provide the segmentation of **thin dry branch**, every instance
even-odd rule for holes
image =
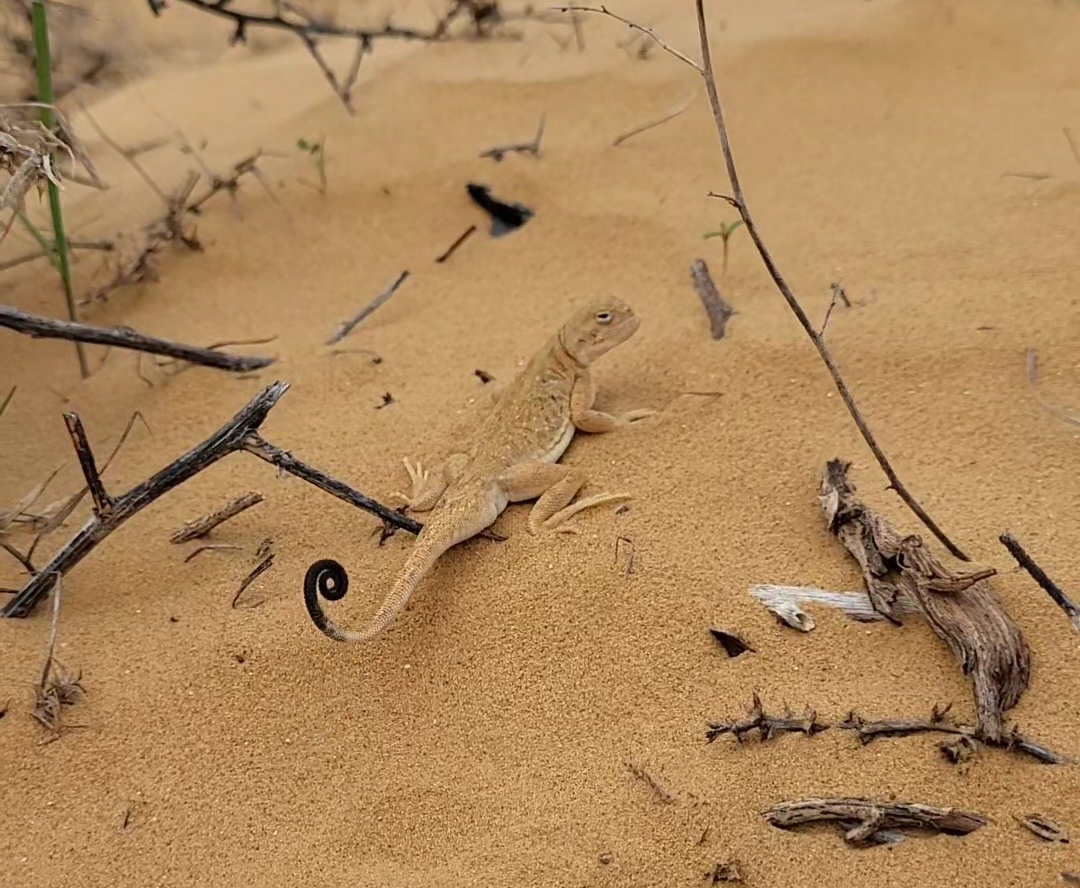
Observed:
[[[717,340],[724,338],[727,324],[735,311],[720,293],[713,281],[705,260],[697,259],[691,264],[691,274],[695,290],[700,298],[709,319],[712,339]]]
[[[979,739],[999,744],[1004,736],[1002,728],[1003,713],[1017,704],[1030,679],[1030,650],[1020,629],[1000,603],[986,581],[997,573],[992,567],[959,574],[947,568],[935,559],[918,535],[901,536],[886,519],[855,498],[855,488],[848,476],[849,464],[836,459],[827,463],[820,487],[819,498],[829,530],[844,544],[861,568],[870,598],[879,612],[898,623],[892,604],[900,597],[917,604],[936,634],[946,642],[963,670],[973,680]]]
[[[233,7],[231,0],[179,0],[184,4],[230,21],[235,29],[229,40],[230,45],[245,43],[249,27],[260,27],[291,32],[302,42],[349,113],[356,114],[352,102],[352,91],[358,77],[363,56],[372,49],[376,40],[387,39],[438,42],[452,39],[451,27],[456,20],[467,16],[471,19],[476,37],[489,38],[494,36],[493,27],[503,20],[497,4],[478,0],[454,0],[447,11],[429,31],[398,27],[388,23],[379,29],[341,26],[314,16],[284,0],[273,3],[274,12],[266,14],[242,11]],[[328,64],[319,47],[319,40],[326,37],[350,39],[357,42],[356,52],[347,74],[340,79]],[[158,17],[166,6],[165,0],[147,0],[151,10]]]
[[[409,276],[410,272],[404,269],[395,281],[363,308],[352,318],[342,323],[327,341],[326,345],[333,345],[345,338],[352,330],[393,296]]]
[[[221,429],[151,477],[120,496],[110,497],[111,509],[104,516],[95,511],[85,524],[53,557],[0,611],[0,617],[26,617],[61,577],[65,575],[110,534],[138,512],[185,481],[234,452],[246,451],[395,526],[415,534],[422,528],[422,524],[374,501],[343,483],[303,463],[261,438],[257,431],[271,409],[288,389],[288,383],[274,382],[257,395]]]
[[[671,804],[677,801],[677,797],[664,785],[641,766],[636,763],[629,761],[625,763],[628,770],[636,777],[643,782],[653,791],[660,801],[666,804]]]
[[[558,6],[561,11],[575,10],[603,14],[646,34],[666,51],[694,69],[703,77],[734,196],[711,194],[727,201],[738,211],[773,281],[820,355],[857,427],[897,494],[953,555],[963,561],[969,561],[968,557],[948,538],[907,490],[888,461],[862,416],[820,333],[816,330],[780,272],[757,230],[746,203],[734,163],[713,70],[704,11],[703,0],[695,0],[696,5],[702,61],[701,66],[659,38],[652,30],[612,13],[606,7]]]
[[[1048,576],[1026,551],[1015,537],[1008,534],[1003,534],[998,538],[1017,562],[1039,585],[1065,613],[1076,630],[1080,632],[1080,609]]]
[[[169,538],[172,543],[179,544],[203,537],[224,522],[263,501],[262,493],[251,491],[232,500],[224,506],[209,514],[187,523]]]
[[[114,242],[109,240],[83,241],[70,240],[67,247],[72,251],[81,250],[112,252],[116,246]],[[49,253],[43,250],[37,250],[13,258],[0,263],[0,272],[9,270],[20,265],[42,258],[49,258]]]
[[[776,828],[786,829],[817,822],[837,822],[845,832],[844,837],[848,843],[857,846],[876,844],[892,839],[881,835],[888,830],[909,828],[953,835],[968,834],[988,824],[990,819],[976,813],[950,808],[940,808],[910,803],[884,802],[861,798],[809,798],[778,803],[763,813],[766,821]]]
[[[110,346],[167,356],[194,364],[235,372],[247,372],[269,366],[276,359],[265,357],[228,355],[214,350],[185,345],[138,333],[128,328],[104,328],[50,318],[21,311],[9,306],[0,306],[0,326],[36,338],[57,338]]]
[[[531,141],[498,146],[486,150],[480,154],[480,158],[491,158],[497,162],[501,161],[507,153],[521,153],[530,154],[535,157],[539,156],[540,143],[544,132],[546,114],[542,114],[540,120],[536,134]]]
[[[72,676],[58,668],[54,656],[60,609],[62,585],[58,577],[53,594],[53,606],[47,655],[35,696],[35,706],[30,715],[52,734],[45,742],[55,740],[65,728],[82,726],[64,724],[62,716],[62,708],[73,704],[84,692],[81,683],[81,675]]]
[[[696,88],[688,97],[675,108],[658,117],[636,126],[618,135],[612,143],[612,147],[616,147],[633,137],[657,127],[671,120],[685,112],[697,97]]]

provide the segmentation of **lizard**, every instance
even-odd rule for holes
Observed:
[[[430,513],[414,542],[405,563],[369,624],[360,630],[347,630],[330,621],[317,597],[337,602],[348,592],[348,576],[343,566],[332,559],[322,559],[309,566],[304,582],[305,608],[316,627],[331,639],[347,643],[369,642],[379,636],[403,611],[422,580],[446,551],[489,528],[510,504],[535,499],[526,525],[530,535],[550,530],[576,532],[564,522],[586,508],[632,499],[628,494],[597,493],[570,503],[588,479],[583,470],[558,463],[576,432],[605,433],[656,414],[655,410],[642,408],[615,415],[594,409],[597,388],[590,369],[594,361],[634,335],[641,322],[630,306],[617,297],[593,299],[579,306],[498,395],[493,410],[479,427],[471,447],[453,452],[434,472],[402,459],[412,483],[411,495],[400,495],[410,510]]]

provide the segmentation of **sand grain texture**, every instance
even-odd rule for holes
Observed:
[[[136,516],[66,578],[57,654],[88,691],[67,717],[88,726],[45,746],[28,712],[48,635],[48,607],[0,626],[0,775],[0,857],[5,885],[625,886],[699,885],[719,861],[737,860],[747,885],[1036,885],[1080,867],[1075,849],[1039,842],[1013,819],[1037,810],[1075,832],[1080,822],[1079,772],[986,750],[967,772],[946,763],[928,736],[859,745],[848,732],[705,745],[705,722],[741,714],[756,689],[769,709],[812,705],[825,720],[925,716],[936,702],[971,720],[971,691],[944,644],[919,620],[865,625],[818,607],[811,634],[786,631],[747,592],[755,582],[858,589],[858,569],[823,525],[816,497],[819,468],[830,458],[849,459],[863,499],[942,551],[889,491],[807,340],[739,230],[721,290],[738,312],[715,342],[688,273],[699,256],[719,275],[720,241],[701,239],[734,212],[704,194],[728,186],[704,91],[684,114],[615,148],[615,135],[678,105],[699,81],[692,69],[658,52],[643,62],[615,45],[625,29],[596,16],[583,22],[587,52],[563,49],[537,24],[512,43],[378,46],[364,68],[349,118],[303,49],[287,40],[226,49],[221,28],[174,3],[164,17],[105,3],[146,63],[86,99],[96,120],[122,145],[163,137],[175,140],[139,158],[165,189],[197,165],[175,145],[177,128],[218,172],[257,148],[280,153],[262,162],[276,201],[249,179],[234,203],[217,197],[197,222],[205,253],[165,252],[158,283],[118,291],[83,317],[193,344],[277,336],[249,350],[281,359],[251,380],[200,368],[140,381],[134,354],[114,351],[90,380],[80,382],[70,344],[0,333],[0,395],[19,387],[0,423],[0,503],[7,507],[65,460],[43,503],[74,493],[82,485],[60,413],[77,410],[99,455],[107,453],[134,409],[146,416],[104,477],[110,491],[124,491],[215,430],[274,378],[292,386],[262,428],[268,440],[381,500],[407,484],[400,457],[441,458],[489,406],[476,368],[505,378],[540,344],[577,296],[617,292],[642,314],[640,334],[597,364],[601,408],[660,407],[660,421],[575,441],[564,459],[590,472],[590,490],[629,490],[637,497],[625,514],[603,509],[578,516],[580,535],[529,537],[516,505],[496,525],[508,541],[473,540],[448,553],[383,640],[364,649],[335,645],[310,626],[300,596],[304,569],[318,557],[342,560],[354,584],[333,614],[354,625],[372,613],[413,541],[403,532],[376,548],[374,520],[247,455],[233,455]],[[1080,171],[1061,130],[1080,131],[1080,6],[1074,3],[736,0],[709,6],[718,77],[740,174],[760,231],[812,318],[823,318],[838,279],[855,304],[833,310],[826,339],[894,467],[930,514],[978,562],[1000,569],[991,585],[1032,646],[1032,682],[1008,721],[1062,753],[1080,755],[1080,637],[996,541],[1012,531],[1065,590],[1080,588],[1080,434],[1039,408],[1026,387],[1025,348],[1038,347],[1044,396],[1080,410]],[[972,834],[854,851],[833,831],[781,832],[761,812],[787,798],[863,795],[980,812],[993,822]],[[133,230],[161,211],[155,195],[74,115],[110,192],[66,191],[68,222],[85,238]],[[266,500],[213,532],[212,540],[242,547],[182,560],[198,543],[170,544],[175,528],[248,490]],[[26,311],[63,314],[57,280],[38,262],[2,276],[3,300]],[[696,57],[693,3],[611,2]],[[537,211],[521,230],[495,240],[464,188],[472,180]],[[340,344],[381,354],[331,354],[325,339],[407,268],[409,280]],[[246,591],[261,607],[229,608],[265,537],[272,538],[276,563]],[[326,135],[328,193],[297,183],[315,174],[294,145]],[[530,138],[547,113],[541,157],[479,158],[485,148]],[[743,633],[757,651],[729,661],[706,631],[713,625]],[[667,805],[625,766],[642,767],[677,798]],[[432,260],[472,223],[480,229],[443,265]],[[633,572],[615,555],[618,536],[633,538]],[[21,583],[17,564],[2,558],[0,587]],[[98,257],[81,257],[76,272],[89,283]],[[0,258],[29,246],[16,228]]]

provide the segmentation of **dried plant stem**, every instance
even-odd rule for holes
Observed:
[[[1026,551],[1016,538],[1009,534],[1002,534],[999,539],[1016,561],[1038,584],[1065,613],[1076,630],[1080,632],[1080,609],[1049,577]]]
[[[814,345],[827,368],[852,418],[890,483],[891,487],[924,524],[954,556],[963,561],[970,561],[967,555],[950,540],[912,496],[900,480],[863,418],[822,337],[816,330],[780,272],[758,232],[748,209],[734,163],[713,70],[705,18],[703,0],[695,0],[702,57],[700,65],[662,40],[651,30],[612,13],[605,7],[562,6],[557,8],[564,12],[573,10],[603,14],[646,34],[666,51],[692,68],[703,77],[734,196],[710,195],[723,198],[738,211],[772,279]]]
[[[31,10],[38,83],[38,100],[46,106],[41,109],[42,122],[50,132],[55,128],[56,122],[52,107],[54,100],[52,77],[52,61],[49,39],[46,8],[43,0],[33,0]],[[69,249],[64,225],[58,185],[50,178],[46,183],[54,235],[54,245],[58,271],[62,282],[70,320],[74,323],[78,321],[71,275]],[[76,341],[75,346],[82,378],[87,378],[90,374],[86,353],[82,342]]]
[[[170,541],[175,544],[179,544],[203,537],[216,527],[233,517],[263,501],[262,493],[252,491],[231,501],[223,507],[209,514],[198,519],[187,523],[170,537]]]

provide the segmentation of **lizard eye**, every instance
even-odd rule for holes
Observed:
[[[596,314],[595,318],[598,323],[605,326],[610,324],[613,319],[613,314],[609,311],[602,311]]]

